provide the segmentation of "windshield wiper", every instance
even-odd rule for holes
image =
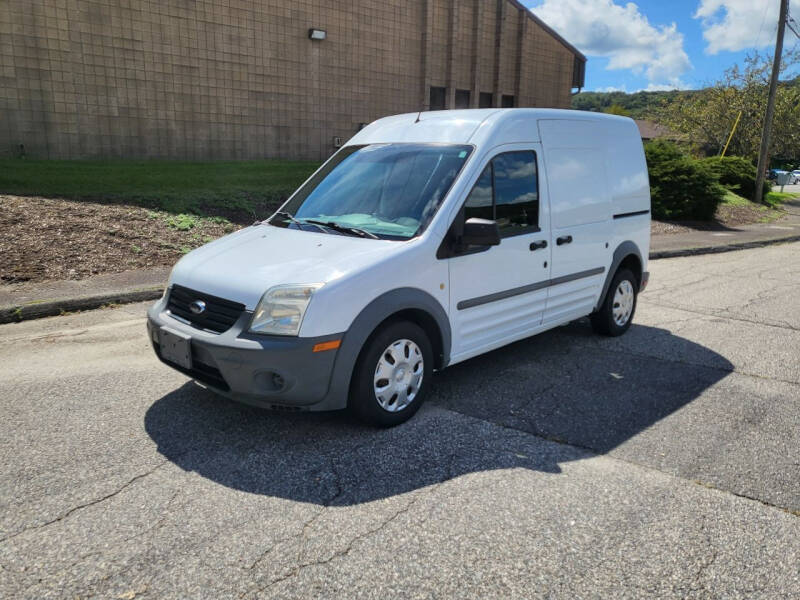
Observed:
[[[345,226],[331,221],[329,222],[322,221],[311,219],[304,219],[303,222],[313,224],[319,226],[324,226],[339,232],[347,234],[354,235],[361,237],[368,237],[372,239],[381,239],[376,235],[360,228]]]
[[[310,221],[302,221],[297,219],[289,213],[283,211],[279,211],[274,214],[274,216],[277,216],[292,223],[298,225],[302,230],[302,226],[308,223],[313,225],[323,232],[325,230],[317,224]]]

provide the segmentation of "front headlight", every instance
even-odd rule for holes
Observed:
[[[314,292],[324,284],[293,285],[295,284],[276,286],[268,290],[261,299],[255,311],[249,328],[250,332],[265,334],[293,336],[298,335],[304,315]]]

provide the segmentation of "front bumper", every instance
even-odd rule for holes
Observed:
[[[317,344],[342,338],[342,334],[310,338],[256,335],[246,332],[253,313],[245,311],[230,329],[220,335],[204,331],[173,317],[167,310],[166,297],[161,299],[149,309],[147,323],[149,337],[158,357],[169,366],[187,375],[216,392],[235,400],[266,408],[290,410],[330,410],[344,407],[347,399],[330,397],[329,388],[338,349],[313,353],[313,347]],[[157,332],[162,326],[190,337],[192,368],[187,369],[166,361],[161,356]]]

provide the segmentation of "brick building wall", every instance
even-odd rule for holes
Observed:
[[[56,158],[124,157],[192,159],[235,159],[273,157],[321,159],[333,153],[335,136],[347,140],[362,124],[386,115],[430,108],[431,88],[444,88],[444,106],[491,104],[498,107],[511,98],[516,106],[569,107],[571,88],[582,85],[584,58],[514,0],[349,0],[345,3],[310,0],[7,0],[0,3],[0,154],[17,154],[21,143],[29,156]],[[326,40],[309,40],[310,27],[327,31]]]

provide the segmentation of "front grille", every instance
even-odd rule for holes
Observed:
[[[222,333],[228,330],[238,319],[245,309],[245,305],[173,284],[168,301],[168,309],[170,313],[186,321],[199,328],[208,330],[218,333]],[[199,314],[192,313],[189,305],[198,300],[205,303],[205,310]]]

